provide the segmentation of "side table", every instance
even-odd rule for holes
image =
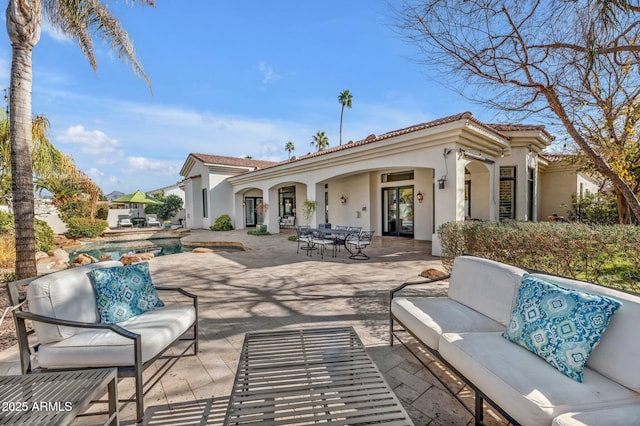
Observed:
[[[28,424],[67,425],[88,406],[91,401],[103,395],[106,386],[108,393],[108,409],[109,417],[105,425],[119,425],[118,415],[117,368],[110,369],[80,370],[9,376],[0,376],[0,424]]]

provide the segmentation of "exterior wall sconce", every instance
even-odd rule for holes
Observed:
[[[444,176],[439,179],[438,180],[438,188],[441,189],[445,189],[445,185],[446,179]]]
[[[340,200],[341,204],[345,205],[346,204],[348,200],[346,196],[342,195],[340,198]]]
[[[243,199],[242,206],[243,208],[246,207],[246,203]]]
[[[424,195],[419,191],[416,195],[416,198],[419,203],[422,203],[424,199]]]

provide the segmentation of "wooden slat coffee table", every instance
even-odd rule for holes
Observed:
[[[108,418],[105,424],[118,425],[117,369],[103,369],[67,371],[10,376],[0,376],[0,424],[21,425],[66,425],[72,422],[75,417],[85,409],[92,400],[102,396],[107,389],[109,396],[108,403],[109,407]]]
[[[305,425],[309,424],[338,425],[372,424],[381,425],[414,425],[404,409],[367,353],[362,343],[352,327],[249,333],[245,337],[224,425]]]

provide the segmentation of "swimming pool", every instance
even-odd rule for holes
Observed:
[[[146,253],[152,253],[156,256],[160,256],[181,253],[190,249],[184,249],[179,238],[165,238],[161,239],[138,240],[130,241],[119,241],[90,243],[83,246],[67,250],[71,260],[80,254],[85,253],[99,260],[103,256],[109,255],[113,260],[117,260],[125,254]]]

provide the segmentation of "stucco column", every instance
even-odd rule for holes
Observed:
[[[312,227],[317,227],[318,222],[317,218],[319,205],[317,198],[318,191],[317,190],[317,186],[315,182],[306,182],[306,200],[303,200],[303,204],[301,207],[301,213],[305,212],[304,211],[304,201],[308,200],[311,201],[316,201],[316,209],[308,220],[307,226],[308,224]]]
[[[263,190],[264,197],[263,198],[264,202],[266,202],[268,206],[264,216],[264,223],[267,224],[267,231],[273,234],[280,232],[279,227],[279,222],[278,218],[279,214],[279,209],[278,190],[271,188],[273,189]]]
[[[441,256],[441,245],[437,233],[438,228],[443,224],[452,221],[460,221],[464,220],[464,196],[465,174],[465,166],[466,160],[458,158],[458,153],[452,151],[445,157],[446,164],[435,168],[435,192],[434,196],[435,210],[434,220],[436,233],[432,235],[432,254],[436,256]],[[438,179],[446,175],[446,181],[443,189],[439,188]]]
[[[244,214],[245,214],[243,205],[244,197],[243,193],[238,192],[234,194],[234,210],[233,214],[234,222],[234,229],[245,229],[245,219]]]

